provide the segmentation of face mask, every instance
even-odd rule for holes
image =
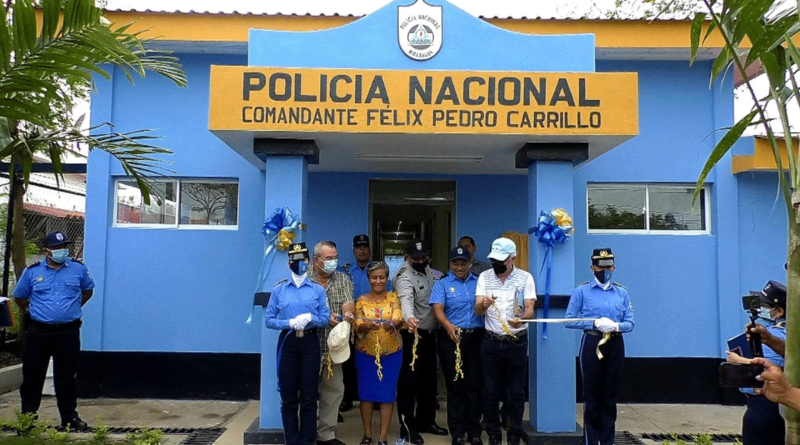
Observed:
[[[429,261],[425,261],[420,263],[414,262],[411,263],[413,269],[418,272],[423,273],[425,272],[425,270],[429,263]]]
[[[506,263],[496,260],[491,259],[491,264],[492,268],[496,275],[500,275],[504,274],[507,271],[508,267],[504,264]]]
[[[289,264],[290,269],[297,275],[302,275],[306,273],[308,268],[308,263],[303,260],[296,260]]]
[[[51,260],[57,263],[61,264],[65,262],[69,255],[69,249],[65,248],[63,249],[57,249],[51,251]]]
[[[608,283],[611,279],[612,275],[612,271],[604,269],[603,269],[599,271],[595,271],[594,274],[595,278],[602,284]]]
[[[759,318],[766,319],[764,320],[774,321],[770,314],[771,310],[770,308],[762,307],[761,307],[759,311]]]
[[[334,260],[327,260],[322,263],[324,263],[323,270],[325,273],[329,274],[335,271],[338,265],[338,260],[336,259],[332,259]]]

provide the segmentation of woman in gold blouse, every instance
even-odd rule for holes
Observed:
[[[360,403],[360,410],[364,432],[361,445],[369,445],[373,443],[372,432],[373,403],[380,403],[380,422],[379,445],[387,445],[389,431],[395,403],[397,382],[402,361],[402,343],[396,331],[403,325],[402,312],[398,294],[386,291],[389,269],[386,262],[372,262],[367,269],[371,291],[357,299],[355,313],[356,348],[355,359],[358,378],[358,388]]]

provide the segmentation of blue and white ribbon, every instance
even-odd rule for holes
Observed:
[[[571,232],[571,227],[562,227],[557,224],[557,220],[552,216],[553,212],[549,213],[544,211],[541,211],[536,228],[529,229],[529,234],[533,233],[539,242],[545,244],[545,255],[539,275],[539,277],[546,266],[545,292],[545,296],[543,308],[543,318],[547,319],[549,312],[550,286],[550,281],[552,265],[552,251],[556,244],[563,244]],[[547,340],[547,328],[548,324],[544,322],[542,332],[542,337]]]

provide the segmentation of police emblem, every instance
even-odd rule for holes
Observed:
[[[59,241],[63,241],[64,239],[64,235],[62,233],[58,232],[55,235],[56,239]]]
[[[441,50],[443,37],[442,18],[442,6],[429,5],[423,0],[416,0],[413,4],[406,6],[398,6],[398,44],[405,55],[414,60],[423,61],[431,59]]]
[[[453,287],[451,287],[450,290],[450,292],[455,292],[455,288]]]
[[[43,276],[38,276],[36,280],[38,281],[36,282],[41,282],[45,279],[44,278]]]

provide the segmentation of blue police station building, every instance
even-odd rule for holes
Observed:
[[[374,257],[396,263],[407,240],[419,236],[433,243],[433,267],[447,270],[446,253],[464,234],[475,238],[480,258],[487,256],[491,240],[509,231],[519,233],[520,256],[537,280],[541,318],[545,279],[539,272],[546,250],[529,232],[540,212],[563,207],[574,219],[575,235],[554,249],[549,317],[561,317],[575,284],[588,280],[592,247],[611,247],[616,255],[615,281],[627,286],[635,310],[635,331],[626,335],[627,359],[622,399],[629,402],[723,403],[730,397],[717,387],[717,366],[724,355],[727,339],[741,332],[746,321],[739,296],[771,279],[784,280],[786,215],[775,201],[777,172],[760,140],[743,140],[721,161],[693,206],[693,185],[711,149],[733,121],[733,83],[730,75],[708,86],[711,64],[720,47],[712,38],[689,67],[689,21],[627,21],[476,17],[443,0],[396,0],[366,16],[111,11],[110,19],[150,29],[156,46],[173,50],[187,73],[190,86],[182,89],[154,75],[130,84],[119,70],[110,81],[99,79],[92,100],[92,123],[113,122],[119,131],[152,128],[165,138],[159,143],[173,151],[170,176],[157,179],[162,201],[143,204],[137,188],[108,154],[95,152],[89,157],[85,257],[97,284],[96,295],[84,309],[83,354],[79,379],[83,396],[261,399],[260,428],[281,427],[274,361],[277,334],[263,327],[263,296],[289,273],[283,251],[260,280],[266,245],[260,227],[279,208],[287,208],[308,226],[297,238],[310,244],[331,239],[339,245],[340,263],[352,262],[351,241],[355,234],[369,233]],[[541,432],[574,432],[579,333],[551,324],[547,339],[531,326],[529,395],[531,426]]]

